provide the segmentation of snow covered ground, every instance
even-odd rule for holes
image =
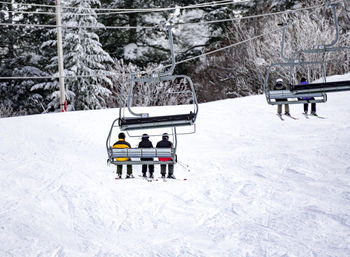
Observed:
[[[328,103],[317,105],[318,113],[327,119],[314,118],[306,119],[302,114],[302,105],[291,105],[291,113],[300,120],[286,118],[283,122],[275,115],[277,107],[267,105],[264,96],[255,96],[214,102],[200,105],[196,134],[179,137],[178,158],[191,167],[189,171],[177,164],[174,175],[187,181],[148,182],[141,179],[127,180],[115,180],[115,167],[106,165],[105,141],[112,122],[117,116],[117,109],[52,114],[0,119],[0,257],[21,256],[105,256],[216,256],[251,257],[350,256],[350,92],[328,94]],[[135,167],[134,172],[136,176],[140,174],[140,167]],[[129,140],[135,147],[139,140]],[[172,107],[164,107],[158,111],[162,112]],[[161,138],[154,138],[152,142],[156,142]]]

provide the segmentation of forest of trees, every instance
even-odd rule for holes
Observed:
[[[121,86],[131,73],[144,72],[151,75],[152,71],[167,65],[171,62],[167,31],[159,24],[173,24],[174,46],[177,61],[184,60],[264,34],[266,35],[239,45],[176,65],[175,73],[189,75],[193,80],[199,102],[205,102],[262,93],[265,73],[271,63],[281,61],[281,32],[277,24],[293,20],[287,30],[285,55],[289,57],[298,50],[314,48],[329,43],[335,36],[335,29],[331,9],[326,5],[324,0],[311,0],[307,1],[295,0],[254,0],[233,4],[228,1],[192,0],[145,0],[61,0],[65,86],[69,110],[82,110],[118,107]],[[58,59],[57,54],[55,0],[6,0],[0,2],[0,95],[0,117],[43,113],[59,111]],[[136,92],[135,98],[138,105],[159,105],[186,104],[186,97],[173,98],[168,93],[171,88],[186,93],[186,87],[180,80],[156,86],[146,84]],[[327,75],[349,72],[350,55],[346,52],[336,52],[300,57],[327,62]],[[337,8],[340,30],[339,46],[350,46],[350,6],[344,8],[348,1],[338,4]],[[320,77],[320,67],[312,67],[312,70],[300,69],[299,73],[309,73],[312,79]],[[164,8],[195,5],[197,8],[178,8],[167,10],[147,11],[151,8]],[[275,15],[261,15],[289,10],[301,9],[315,5],[307,10],[280,13]],[[287,73],[278,70],[278,75],[287,78]],[[239,18],[254,15],[262,16],[244,19]],[[25,26],[12,26],[15,24],[28,24]],[[226,21],[211,23],[218,20]],[[133,29],[126,29],[127,25]]]

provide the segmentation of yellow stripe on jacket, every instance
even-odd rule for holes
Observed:
[[[131,148],[130,144],[123,139],[119,139],[113,146],[113,148]],[[116,161],[128,161],[131,159],[129,158],[116,158]]]

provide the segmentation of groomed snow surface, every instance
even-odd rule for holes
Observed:
[[[112,121],[117,117],[118,109],[50,114],[0,119],[0,257],[43,256],[61,257],[96,256],[102,257],[123,256],[168,256],[297,257],[350,256],[350,92],[328,94],[328,103],[317,105],[317,112],[326,119],[311,117],[307,120],[302,114],[303,105],[291,105],[291,113],[300,120],[293,120],[287,117],[282,122],[276,115],[276,106],[267,105],[264,95],[219,101],[200,105],[196,134],[178,137],[178,160],[190,166],[190,171],[177,164],[175,168],[175,176],[186,180],[148,182],[139,178],[140,167],[134,167],[134,173],[137,178],[132,180],[115,180],[115,167],[106,165],[107,157],[105,143]],[[134,147],[140,139],[126,138]],[[165,113],[173,107],[164,107],[158,110]],[[154,144],[161,138],[151,138]],[[159,166],[154,173],[159,177]]]

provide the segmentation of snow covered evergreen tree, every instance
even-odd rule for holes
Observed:
[[[108,69],[113,63],[112,57],[102,49],[102,45],[100,44],[98,35],[91,28],[83,28],[83,26],[104,26],[96,21],[96,12],[90,8],[94,6],[100,6],[99,0],[71,0],[66,2],[66,7],[71,7],[71,9],[65,9],[65,13],[63,13],[63,24],[74,27],[64,29],[63,38],[64,36],[64,42],[63,46],[65,74],[67,77],[65,81],[67,90],[67,98],[70,108],[74,110],[81,110],[102,108],[106,106],[104,98],[111,92],[106,87],[111,85],[111,81],[108,75]]]
[[[37,27],[29,27],[1,26],[0,33],[2,39],[0,49],[1,60],[0,65],[0,77],[30,77],[47,76],[47,74],[42,68],[43,58],[37,46],[43,39],[45,28]],[[45,96],[46,92],[35,87],[40,81],[36,79],[9,79],[0,81],[0,98],[3,105],[7,106],[15,112],[27,113],[29,114],[42,112],[45,104]],[[1,14],[0,16],[1,22],[14,24],[21,23],[41,24],[46,23],[48,16],[44,15],[29,13],[34,11],[38,12],[43,11],[50,12],[43,7],[35,6],[35,2],[43,4],[43,1],[33,1],[33,6],[25,4],[20,4],[26,2],[20,0],[15,3],[10,2],[7,4],[1,2]]]

